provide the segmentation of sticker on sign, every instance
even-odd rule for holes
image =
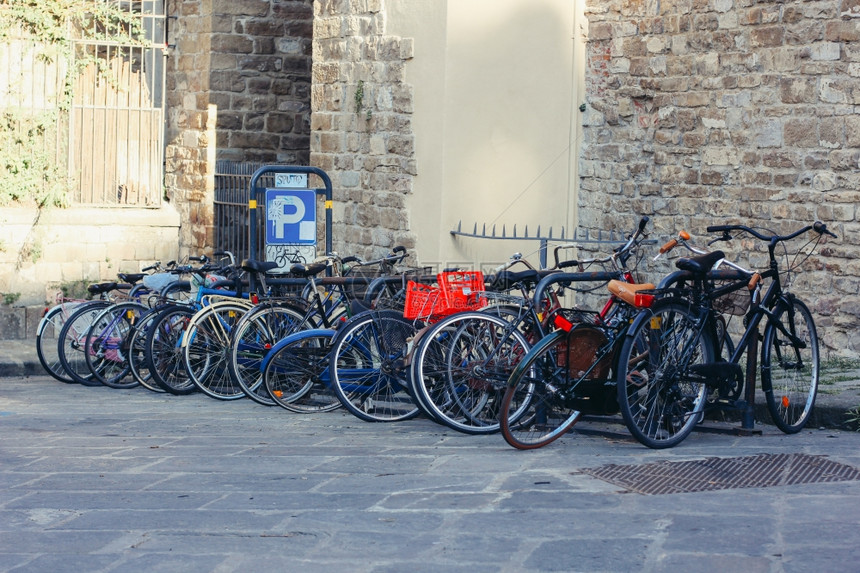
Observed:
[[[307,174],[291,173],[275,173],[275,188],[307,188],[308,179]]]

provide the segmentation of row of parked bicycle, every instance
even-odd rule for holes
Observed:
[[[398,248],[382,259],[365,262],[332,254],[311,265],[294,265],[288,276],[270,274],[275,263],[247,260],[237,266],[229,253],[216,262],[200,256],[189,265],[156,265],[137,274],[118,275],[121,282],[90,285],[93,300],[62,300],[47,311],[37,331],[38,357],[50,375],[64,382],[125,388],[140,386],[179,395],[199,391],[222,400],[246,398],[301,414],[344,408],[365,421],[386,422],[406,420],[422,414],[459,431],[472,434],[500,432],[511,446],[526,450],[546,445],[570,430],[583,414],[618,414],[639,442],[656,449],[680,444],[710,408],[748,410],[754,399],[754,382],[760,343],[761,387],[774,423],[787,433],[799,431],[809,419],[817,392],[819,372],[818,337],[807,306],[787,289],[790,279],[826,234],[835,237],[820,221],[785,236],[736,224],[708,227],[719,242],[740,234],[767,244],[769,267],[755,273],[727,260],[723,252],[697,249],[684,231],[661,247],[655,258],[681,245],[688,251],[675,261],[678,269],[656,284],[638,282],[637,268],[647,249],[646,216],[624,243],[605,256],[561,261],[567,245],[556,247],[553,269],[536,269],[518,255],[486,276],[479,271],[451,269],[432,276],[419,269],[404,270],[405,249]],[[570,291],[593,290],[605,283],[608,298],[598,311],[570,306]],[[810,240],[789,258],[784,243],[803,234]],[[731,317],[743,315],[743,325],[730,328]]]

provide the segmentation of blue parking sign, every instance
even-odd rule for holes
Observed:
[[[293,245],[312,245],[316,243],[316,192],[312,190],[280,189],[266,189],[266,243],[276,245],[288,244]]]

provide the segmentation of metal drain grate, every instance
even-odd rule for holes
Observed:
[[[805,454],[759,454],[761,455],[730,458],[708,458],[701,460],[678,462],[660,462],[642,465],[606,465],[595,468],[586,468],[579,471],[610,483],[621,486],[628,490],[644,494],[660,494],[683,493],[743,488],[749,488],[860,480],[860,469],[829,460],[825,457]]]

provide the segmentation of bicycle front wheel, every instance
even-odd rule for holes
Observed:
[[[108,300],[94,300],[81,305],[69,317],[63,325],[57,341],[58,357],[65,373],[74,381],[86,386],[102,386],[101,382],[95,379],[87,364],[85,354],[86,337],[96,317],[106,308],[112,304]]]
[[[765,329],[761,360],[762,387],[770,415],[775,425],[785,433],[797,433],[807,424],[814,406],[819,382],[819,346],[816,328],[808,306],[793,297],[790,306],[784,304],[780,305]]]
[[[508,381],[499,417],[502,434],[506,442],[517,449],[535,449],[551,443],[566,433],[578,420],[582,413],[575,407],[572,399],[575,393],[575,383],[565,362],[568,351],[568,333],[558,330],[541,339],[517,366]]]
[[[195,385],[204,393],[216,399],[232,400],[246,397],[244,390],[231,378],[228,367],[230,356],[230,343],[232,330],[247,310],[247,306],[227,301],[216,303],[199,311],[191,320],[182,342],[183,346],[185,370]]]
[[[420,411],[413,400],[410,391],[409,371],[406,362],[409,338],[415,334],[413,324],[403,318],[400,312],[384,310],[380,311],[369,311],[356,315],[340,328],[332,343],[330,358],[330,368],[333,388],[346,409],[362,420],[374,422],[390,422],[410,419],[418,415]]]
[[[234,328],[230,344],[230,358],[228,365],[231,378],[240,386],[247,396],[256,402],[265,405],[272,405],[276,403],[267,390],[260,371],[260,365],[270,350],[278,341],[303,328],[304,313],[301,308],[282,302],[262,304],[247,312]]]
[[[426,409],[434,419],[451,428],[464,433],[475,434],[493,433],[499,430],[499,414],[508,378],[516,365],[528,352],[529,344],[517,328],[518,324],[501,317],[481,312],[462,312],[441,320],[423,336],[414,353],[412,360],[412,380],[417,403]]]
[[[39,323],[36,336],[36,347],[38,359],[47,372],[53,377],[61,382],[70,383],[76,382],[65,371],[59,357],[58,346],[59,335],[66,320],[82,302],[75,301],[61,303],[48,310]]]
[[[134,330],[134,326],[147,309],[145,305],[135,302],[126,302],[113,305],[103,310],[94,320],[86,336],[84,353],[87,365],[94,378],[110,388],[123,389],[136,387],[140,384],[130,373],[129,359],[131,334]]]
[[[714,362],[714,344],[707,332],[701,329],[687,302],[671,299],[665,299],[656,302],[650,309],[644,310],[637,316],[618,355],[617,382],[618,400],[622,415],[631,434],[643,445],[656,449],[673,447],[685,439],[702,418],[707,394],[707,386],[689,370],[694,365]]]

